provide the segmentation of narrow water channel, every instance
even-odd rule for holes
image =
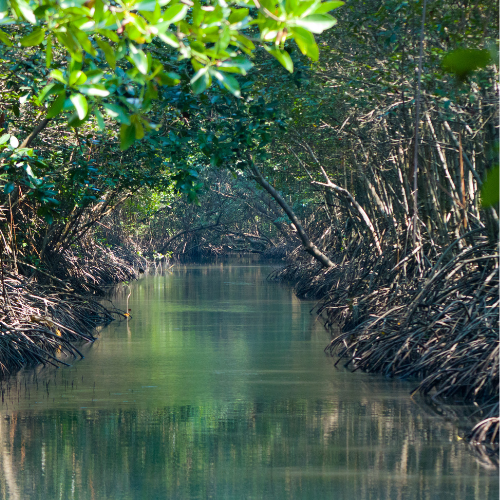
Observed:
[[[270,268],[261,266],[213,265],[177,267],[164,276],[148,277],[121,289],[113,302],[125,310],[127,294],[133,320],[112,323],[94,344],[84,347],[85,358],[68,367],[27,370],[11,380],[0,407],[0,498],[11,499],[299,499],[374,500],[400,499],[481,500],[498,498],[498,472],[481,467],[453,427],[407,397],[412,384],[334,368],[332,359],[322,353],[330,337],[310,313],[311,303],[298,301],[289,288],[265,281]]]

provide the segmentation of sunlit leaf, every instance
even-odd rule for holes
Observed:
[[[25,3],[23,2],[17,2],[17,7],[18,5],[19,10],[25,19],[29,22],[34,25],[37,23],[37,20],[33,10]]]
[[[51,71],[50,76],[52,78],[59,81],[60,82],[65,84],[66,82],[62,72],[61,71],[56,69]]]
[[[175,48],[179,48],[179,42],[177,38],[173,33],[166,32],[164,33],[159,33],[158,36],[162,41],[171,46]]]
[[[30,34],[23,37],[20,41],[21,45],[25,47],[29,47],[38,45],[43,41],[45,34],[45,30],[40,28],[35,28],[33,32]]]
[[[75,107],[79,120],[83,120],[87,114],[88,110],[88,104],[86,98],[81,94],[74,94],[69,97],[71,101]]]
[[[83,72],[79,70],[75,71],[71,71],[69,78],[69,82],[68,82],[70,86],[80,85],[84,83],[87,79],[87,77],[84,72]]]
[[[130,119],[128,115],[125,111],[121,106],[115,104],[103,103],[106,113],[111,117],[115,119],[119,122],[123,124],[130,125]]]
[[[105,85],[99,85],[95,84],[97,85],[85,85],[81,86],[78,88],[79,92],[80,92],[85,95],[92,96],[105,97],[109,95],[111,93],[103,86]]]
[[[340,7],[346,3],[342,1],[328,1],[320,4],[314,11],[315,14],[327,13],[331,11]]]
[[[189,7],[180,3],[171,7],[170,7],[163,13],[162,18],[164,23],[174,23],[184,19],[188,11]]]
[[[144,0],[134,5],[134,9],[141,11],[152,12],[154,12],[156,8],[157,4],[156,0]]]
[[[230,73],[236,73],[246,75],[249,70],[253,67],[253,64],[247,59],[243,56],[237,56],[222,62],[218,64],[218,69]]]
[[[1,30],[0,31],[0,41],[6,45],[10,47],[12,46],[12,41],[11,43],[10,39],[6,33]]]
[[[39,94],[38,97],[38,103],[39,105],[43,103],[48,96],[51,95],[50,92],[56,85],[55,83],[51,83],[47,85],[46,85]]]
[[[287,71],[292,72],[293,72],[293,64],[292,60],[290,56],[287,51],[276,49],[267,49],[269,48],[265,49],[271,54],[284,66]]]
[[[290,26],[298,26],[306,29],[314,33],[319,34],[328,29],[334,26],[338,22],[335,18],[328,14],[314,14],[305,17],[301,19],[296,19],[289,23]]]
[[[203,67],[202,69],[198,70],[190,82],[194,93],[197,94],[201,93],[209,87],[211,83],[211,78],[208,71],[209,67]]]
[[[148,70],[148,62],[146,54],[141,50],[136,48],[134,44],[130,44],[130,57],[133,63],[142,74],[147,74]]]
[[[238,81],[232,76],[228,74],[225,74],[219,71],[212,71],[212,74],[222,85],[225,88],[230,92],[237,97],[241,97],[240,87]]]
[[[318,60],[319,54],[319,50],[314,38],[313,34],[303,28],[299,27],[295,27],[290,30],[294,38],[294,39],[302,53],[307,56],[314,60]]]

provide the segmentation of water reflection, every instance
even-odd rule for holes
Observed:
[[[409,384],[334,369],[331,360],[321,354],[327,335],[308,313],[311,304],[296,301],[289,289],[265,282],[266,268],[225,266],[184,267],[165,277],[148,278],[123,289],[116,299],[118,306],[132,290],[129,302],[134,320],[108,326],[97,343],[86,349],[86,358],[69,368],[31,371],[2,385],[0,498],[150,499],[223,498],[448,499],[498,499],[498,474],[480,467],[461,440],[455,427],[427,414],[408,399]]]

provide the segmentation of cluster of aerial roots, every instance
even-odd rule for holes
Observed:
[[[38,268],[23,262],[17,263],[25,272],[16,272],[8,265],[1,266],[0,282],[0,370],[3,374],[10,373],[22,367],[39,363],[57,365],[66,364],[64,360],[68,356],[77,358],[81,356],[78,346],[80,342],[91,342],[95,340],[96,329],[125,314],[113,308],[111,304],[104,304],[92,297],[104,294],[109,285],[135,278],[138,274],[133,262],[127,262],[118,252],[105,248],[94,249],[92,254],[83,248],[65,252],[63,256],[48,256],[46,265]]]
[[[472,431],[470,437],[473,442],[486,444],[498,454],[499,324],[499,270],[497,245],[491,244],[479,230],[462,240],[458,240],[431,258],[431,252],[425,248],[403,254],[396,249],[387,250],[380,257],[364,248],[328,269],[320,269],[303,258],[300,266],[296,261],[273,274],[271,278],[292,281],[299,297],[320,299],[315,309],[332,332],[333,338],[326,351],[350,368],[418,381],[415,391],[436,401],[478,405],[482,421]]]

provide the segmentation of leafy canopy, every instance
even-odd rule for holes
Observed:
[[[58,0],[0,0],[0,50],[35,47],[41,47],[46,69],[46,84],[38,94],[35,102],[50,120],[66,112],[69,127],[78,127],[92,117],[103,130],[106,116],[120,123],[120,148],[124,150],[157,126],[148,119],[147,113],[158,96],[158,87],[178,85],[181,79],[174,61],[188,60],[192,69],[189,73],[191,90],[197,95],[216,82],[235,96],[240,97],[240,85],[234,75],[246,75],[252,66],[250,59],[257,42],[289,71],[293,71],[293,61],[284,47],[285,41],[293,39],[302,53],[314,60],[318,59],[318,49],[314,36],[333,26],[337,22],[329,12],[342,5],[342,1],[292,0],[281,2],[273,0],[206,1],[194,0]],[[117,91],[127,84],[134,90],[129,96]],[[171,54],[166,64],[165,52]]]

